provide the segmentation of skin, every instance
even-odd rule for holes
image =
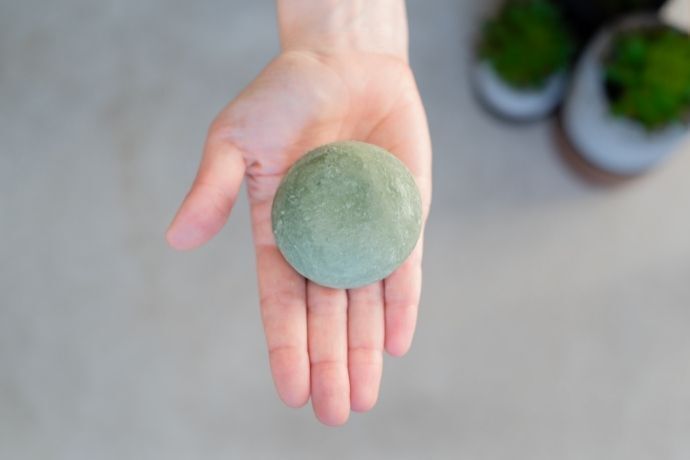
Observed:
[[[360,288],[348,290],[326,288],[305,280],[287,264],[276,246],[271,227],[271,202],[283,175],[300,156],[318,146],[332,141],[352,139],[376,144],[393,153],[410,168],[421,192],[424,220],[428,213],[431,197],[431,146],[423,107],[407,58],[407,34],[404,4],[401,0],[278,0],[278,12],[282,51],[216,118],[209,129],[198,174],[165,236],[172,248],[190,250],[211,239],[226,222],[241,185],[246,178],[249,197],[259,285],[261,309],[273,378],[280,398],[290,407],[301,407],[311,399],[315,415],[324,424],[333,426],[345,424],[351,411],[368,412],[377,402],[382,372],[383,350],[396,357],[408,352],[414,332],[421,289],[423,235],[408,260],[384,281]]]

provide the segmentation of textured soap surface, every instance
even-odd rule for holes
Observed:
[[[294,164],[283,179],[275,196],[272,211],[273,230],[278,247],[288,262],[303,276],[321,285],[337,288],[352,288],[367,285],[385,278],[407,258],[415,246],[421,232],[422,218],[420,194],[412,175],[402,162],[382,148],[361,142],[347,141],[327,144],[309,152]]]

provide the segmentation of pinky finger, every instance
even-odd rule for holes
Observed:
[[[422,275],[421,267],[423,238],[420,238],[416,248],[407,260],[392,274],[384,282],[385,290],[384,294],[385,304],[385,349],[391,356],[402,356],[409,350],[413,337],[416,324],[419,302],[421,293]]]

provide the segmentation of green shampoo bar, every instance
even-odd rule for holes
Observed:
[[[404,164],[389,152],[375,145],[353,141],[344,141],[324,145],[309,152],[294,164],[283,179],[275,195],[272,210],[272,226],[277,245],[285,258],[294,269],[306,278],[323,286],[348,289],[367,285],[384,279],[405,261],[414,248],[419,238],[422,224],[422,214],[420,194],[413,177]]]

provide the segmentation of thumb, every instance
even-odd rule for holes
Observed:
[[[245,165],[241,151],[234,145],[227,134],[227,128],[214,123],[209,131],[207,138],[201,163],[196,177],[188,193],[171,224],[166,234],[167,241],[174,249],[185,250],[196,248],[211,239],[223,226],[227,220],[240,188],[245,170]]]

